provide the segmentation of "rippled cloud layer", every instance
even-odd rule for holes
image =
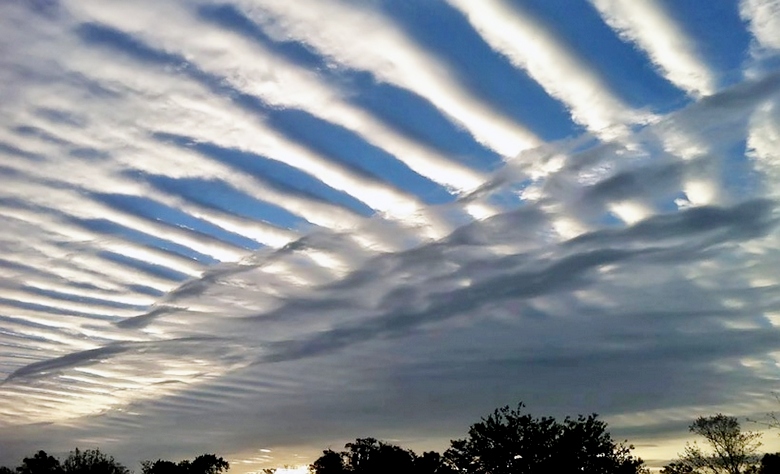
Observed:
[[[95,444],[128,463],[147,458],[184,458],[209,450],[227,454],[239,472],[286,463],[307,462],[323,448],[365,435],[394,439],[416,449],[440,449],[488,410],[523,399],[534,413],[559,415],[597,411],[644,449],[644,458],[663,460],[662,444],[681,435],[693,416],[719,411],[755,416],[776,409],[780,324],[778,209],[780,166],[780,74],[777,61],[779,10],[776,0],[712,1],[717,14],[662,0],[554,2],[542,4],[517,0],[411,2],[328,0],[145,1],[40,0],[0,4],[0,104],[0,348],[0,464],[13,464],[37,448],[57,452]],[[715,48],[705,29],[728,36],[730,48]]]

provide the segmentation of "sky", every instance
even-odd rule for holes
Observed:
[[[629,439],[649,465],[660,465],[682,451],[692,420],[719,412],[755,420],[780,409],[780,233],[780,0],[234,0],[5,0],[0,2],[0,465],[13,466],[39,448],[63,457],[70,449],[98,447],[136,470],[143,459],[182,459],[213,451],[229,460],[236,474],[277,466],[309,464],[322,451],[368,435],[417,450],[441,450],[496,407],[524,402],[534,416],[600,413],[616,439]],[[766,450],[780,449],[778,432],[766,433]]]

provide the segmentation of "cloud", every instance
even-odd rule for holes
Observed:
[[[740,14],[745,20],[749,22],[751,31],[756,40],[761,47],[775,50],[780,49],[780,36],[777,32],[780,25],[780,2],[773,0],[742,0],[740,3]]]
[[[778,132],[780,124],[780,110],[777,99],[765,104],[756,110],[751,117],[748,129],[747,144],[748,156],[754,160],[756,167],[768,176],[775,177],[780,169],[780,155],[777,151],[780,144],[780,136]],[[770,184],[766,190],[767,193],[775,194]]]
[[[355,243],[326,231],[275,252],[262,251],[250,263],[226,264],[180,286],[162,299],[163,305],[139,317],[124,320],[117,330],[144,337],[149,348],[185,337],[201,337],[218,332],[235,352],[233,367],[299,362],[316,357],[337,357],[354,346],[372,345],[371,341],[404,341],[450,325],[452,321],[469,328],[481,320],[514,328],[544,326],[544,336],[528,334],[515,343],[524,348],[522,359],[535,366],[565,367],[577,361],[607,361],[618,355],[627,362],[647,355],[646,350],[663,358],[677,351],[686,359],[698,353],[699,363],[765,354],[773,349],[771,338],[754,341],[751,351],[723,352],[711,344],[720,337],[735,338],[726,322],[762,325],[761,313],[776,311],[777,301],[745,279],[731,293],[723,291],[723,278],[737,269],[754,266],[747,254],[733,269],[725,256],[739,247],[773,238],[776,226],[776,202],[764,199],[743,200],[730,206],[704,206],[650,216],[630,226],[611,227],[603,222],[611,201],[638,198],[651,201],[681,188],[680,176],[699,166],[696,162],[674,161],[674,165],[644,166],[625,158],[627,152],[643,156],[642,150],[613,146],[607,154],[570,153],[564,165],[547,177],[539,200],[462,227],[444,240],[385,255],[366,254],[363,259],[353,260],[347,275],[311,273],[305,256],[314,254],[349,255]],[[714,126],[712,110],[718,109],[746,115],[766,96],[766,85],[758,83],[686,109],[656,127],[707,120]],[[555,219],[569,207],[574,201],[587,231],[570,240],[555,233]],[[51,366],[67,377],[71,366],[60,361],[93,361],[89,351],[20,369],[12,379]],[[568,182],[570,186],[552,185],[556,179],[600,169],[619,156],[623,162],[594,181]],[[667,291],[691,295],[687,299],[652,304],[653,312],[642,308],[648,297],[630,300],[648,289],[657,297]],[[634,333],[635,345],[618,342],[629,326],[618,325],[608,330],[608,321],[629,319],[649,331]],[[128,366],[106,346],[105,363],[123,370],[144,371],[144,357]],[[684,344],[685,329],[696,322],[700,325],[694,351]],[[501,176],[497,186],[478,199],[502,194],[510,183]],[[547,351],[534,341],[558,341]],[[655,341],[652,336],[666,331],[667,344]],[[136,389],[137,400],[145,399],[143,384]],[[644,133],[648,146],[653,146],[654,133]],[[744,329],[743,337],[754,338],[761,334]],[[477,329],[473,343],[486,341]],[[636,281],[629,274],[656,281]],[[592,332],[584,331],[583,324],[593,324]],[[708,267],[708,275],[692,276]],[[734,120],[721,114],[721,121]]]
[[[0,57],[0,98],[9,111],[0,120],[0,251],[0,342],[6,350],[0,360],[3,438],[2,464],[44,446],[53,453],[95,443],[130,464],[140,459],[189,457],[206,449],[255,460],[261,445],[280,461],[283,453],[317,454],[322,447],[368,434],[398,440],[417,449],[439,449],[494,407],[525,399],[534,413],[559,415],[597,411],[638,442],[677,435],[694,411],[765,412],[777,381],[778,267],[776,164],[778,75],[759,71],[735,87],[714,93],[694,66],[695,56],[658,54],[657,66],[693,95],[711,94],[643,125],[601,83],[602,74],[513,9],[460,7],[486,41],[577,113],[593,133],[545,145],[463,87],[435,55],[407,37],[402,26],[369,4],[332,0],[301,5],[267,1],[221,6],[253,20],[263,42],[209,19],[210,3],[140,2],[109,9],[95,2],[59,2],[48,14],[32,16],[28,7],[3,3],[0,33],[20,52]],[[401,132],[349,99],[346,76],[365,73],[429,102],[483,143],[506,154],[506,163],[492,173],[474,172],[410,132]],[[406,174],[377,177],[359,166],[365,149],[380,152]],[[666,17],[650,11],[666,42],[688,44]],[[533,59],[506,39],[532,37],[543,55]],[[346,140],[342,152],[361,150],[352,161],[324,146],[330,133]],[[307,52],[327,74],[281,52],[282,46]],[[604,123],[625,126],[618,139],[598,132]],[[444,186],[450,199],[426,199],[425,192]],[[625,34],[642,46],[640,27],[629,24]]]
[[[526,13],[509,7],[501,0],[491,0],[478,4],[462,0],[451,0],[451,4],[459,9],[492,48],[504,55],[517,67],[524,70],[552,96],[563,102],[570,111],[574,121],[583,125],[595,133],[613,137],[623,125],[643,120],[641,114],[632,110],[610,91],[599,75],[573,53],[542,24]]]
[[[76,5],[84,16],[142,37],[173,54],[184,57],[207,73],[224,75],[234,88],[258,98],[273,107],[290,107],[305,110],[327,121],[341,125],[353,131],[366,140],[383,148],[422,175],[458,190],[474,188],[484,180],[478,172],[465,168],[410,136],[400,134],[369,112],[352,105],[341,97],[344,93],[333,87],[312,72],[271,51],[259,43],[206,21],[198,21],[191,12],[171,4],[127,5],[125,11],[104,8],[100,3],[90,4],[80,2]],[[176,15],[180,20],[164,30],[148,30],[138,26],[148,23],[149,19],[159,14]],[[196,27],[202,34],[195,36],[189,34]],[[233,15],[241,16],[238,11],[231,10]]]
[[[379,80],[400,86],[422,96],[468,130],[477,140],[505,156],[510,156],[539,143],[538,139],[524,127],[492,109],[453,80],[445,65],[416,45],[397,27],[370,6],[340,1],[314,2],[293,6],[285,2],[272,0],[261,2],[235,2],[247,15],[277,37],[291,36],[300,40],[336,63],[346,67],[370,72]],[[339,22],[322,22],[321,19],[339,17]],[[353,41],[358,37],[365,39],[360,42]]]
[[[3,382],[6,383],[18,378],[22,378],[38,376],[44,376],[54,371],[76,366],[96,363],[112,355],[118,354],[127,350],[127,347],[120,345],[113,345],[70,354],[57,358],[31,364],[18,369],[10,374]]]
[[[704,96],[712,94],[717,89],[717,79],[709,67],[697,53],[694,42],[688,37],[682,26],[678,24],[657,0],[648,0],[627,4],[623,2],[611,0],[592,0],[593,5],[597,8],[606,22],[625,39],[634,43],[646,52],[656,66],[660,68],[664,76],[672,83],[694,96]]]

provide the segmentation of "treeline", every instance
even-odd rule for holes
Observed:
[[[519,474],[576,473],[599,474],[646,474],[650,472],[641,459],[632,455],[633,445],[612,440],[605,423],[596,415],[569,417],[559,421],[551,417],[534,417],[524,412],[522,402],[516,409],[500,408],[471,426],[465,438],[451,441],[450,447],[441,454],[433,451],[419,455],[410,450],[372,438],[359,438],[345,445],[345,450],[338,452],[328,449],[308,467],[311,474]],[[737,418],[719,414],[709,417],[700,417],[690,425],[690,431],[703,439],[703,443],[688,443],[680,456],[661,470],[661,474],[780,474],[780,453],[759,455],[760,434],[742,431]],[[1,467],[0,474],[130,474],[130,470],[97,449],[81,451],[76,449],[62,462],[42,451],[23,459],[20,465],[13,469]],[[194,459],[177,462],[162,460],[141,462],[141,474],[220,474],[230,468],[228,462],[213,454],[204,454]],[[274,474],[274,469],[265,469],[264,474]],[[777,419],[770,425],[778,428]]]
[[[6,467],[0,467],[0,474],[131,474],[130,470],[110,456],[97,449],[80,450],[76,448],[62,462],[57,458],[48,454],[42,450],[29,457],[25,457],[19,466],[14,469]],[[177,463],[165,460],[145,461],[141,463],[141,474],[219,474],[229,469],[229,463],[222,458],[212,454],[203,454],[192,460],[184,460]]]
[[[420,456],[411,451],[370,438],[360,439],[346,445],[343,452],[326,451],[309,467],[313,474],[369,474],[386,473],[439,474],[535,474],[560,473],[615,474],[645,474],[650,472],[641,458],[631,455],[634,446],[614,441],[607,430],[607,425],[595,415],[566,418],[561,422],[549,417],[535,418],[523,412],[522,402],[515,411],[505,406],[470,427],[467,438],[451,441],[451,446],[441,455],[435,452],[427,452]],[[780,474],[780,453],[759,454],[760,434],[742,430],[737,418],[720,414],[708,417],[700,417],[689,426],[689,430],[703,439],[703,443],[688,443],[679,457],[661,469],[661,474]],[[775,428],[780,427],[780,421],[773,415],[768,425]]]
[[[451,441],[451,447],[443,453],[427,452],[419,456],[412,451],[369,438],[359,439],[345,446],[346,451],[336,452],[327,449],[309,468],[314,474],[366,474],[383,473],[436,474],[479,473],[491,474],[516,473],[594,473],[635,474],[643,472],[643,461],[631,455],[632,446],[615,442],[606,429],[606,424],[595,415],[566,418],[561,422],[549,417],[535,418],[523,412],[521,403],[517,409],[501,408],[470,427],[467,438]]]

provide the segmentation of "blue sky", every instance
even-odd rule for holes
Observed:
[[[35,0],[0,4],[0,246],[0,464],[12,465],[38,448],[60,455],[77,446],[99,446],[130,465],[144,459],[181,459],[214,450],[229,459],[238,474],[272,466],[309,463],[322,449],[371,435],[418,449],[441,449],[494,407],[524,401],[533,414],[558,416],[598,412],[652,464],[663,463],[683,448],[687,425],[697,416],[722,412],[753,419],[777,409],[780,313],[777,184],[780,173],[780,4],[775,0],[555,0],[275,0],[179,1]]]

